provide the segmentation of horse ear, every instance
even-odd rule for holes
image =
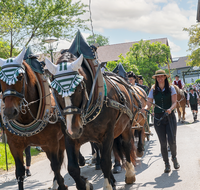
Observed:
[[[74,71],[78,71],[78,69],[80,69],[83,59],[83,55],[81,54],[79,58],[73,62],[72,61],[71,66]]]
[[[26,52],[26,48],[24,47],[22,51],[15,59],[15,60],[18,64],[22,64],[23,59]]]
[[[57,65],[53,64],[48,58],[45,58],[45,62],[46,66],[45,66],[49,71],[51,73],[54,75],[56,74],[57,69]]]
[[[0,58],[0,67],[2,67],[6,60],[2,58]]]

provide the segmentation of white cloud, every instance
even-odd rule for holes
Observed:
[[[181,40],[188,39],[188,34],[182,31],[184,27],[188,27],[196,23],[196,9],[192,10],[187,10],[181,9],[175,1],[159,0],[108,0],[102,0],[100,1],[92,1],[91,4],[92,15],[93,25],[95,30],[101,32],[105,29],[116,29],[120,28],[127,29],[133,31],[140,31],[148,33],[157,34],[169,35],[174,38]],[[83,0],[84,4],[88,4],[88,0]],[[87,13],[87,18],[89,18],[89,13]]]
[[[181,50],[181,47],[177,45],[173,42],[171,40],[167,40],[169,41],[169,45],[170,47],[171,53],[178,52]]]

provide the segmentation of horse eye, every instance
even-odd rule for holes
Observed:
[[[18,81],[21,81],[23,77],[23,75],[19,75],[18,77]]]

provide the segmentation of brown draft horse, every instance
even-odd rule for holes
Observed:
[[[135,134],[137,135],[139,139],[138,142],[137,149],[136,153],[138,157],[142,157],[144,153],[145,134],[145,131],[150,132],[149,129],[147,119],[147,114],[141,113],[143,112],[138,111],[134,119],[132,130],[133,134]],[[136,93],[135,92],[134,100],[134,104],[136,105],[141,104],[141,106],[142,108],[146,106],[147,99],[147,95],[145,91],[140,87],[136,85],[135,85],[131,88],[133,88]],[[146,126],[146,130],[145,128]]]
[[[63,190],[68,188],[64,184],[64,180],[60,173],[61,165],[63,161],[65,147],[64,136],[61,129],[61,125],[58,121],[56,124],[49,124],[39,133],[29,137],[24,136],[20,136],[13,134],[8,130],[6,128],[7,141],[15,161],[16,171],[15,169],[16,178],[18,182],[18,186],[19,190],[23,190],[24,188],[23,182],[25,174],[25,170],[23,158],[23,150],[28,146],[41,146],[44,151],[45,151],[47,156],[51,163],[51,167],[54,172],[59,188],[57,189]],[[38,90],[36,84],[36,75],[38,76],[38,80],[40,80],[39,74],[37,73],[34,74],[30,67],[27,63],[21,59],[21,63],[25,66],[25,73],[19,74],[17,78],[19,80],[13,85],[9,85],[1,80],[2,91],[3,95],[6,90],[10,90],[21,93],[24,86],[24,92],[25,98],[27,102],[31,102],[39,99],[39,95]],[[20,105],[21,99],[15,96],[9,95],[4,97],[4,101],[5,105],[4,110],[4,116],[11,120],[15,120],[20,123],[25,125],[31,123],[33,120],[33,118],[28,110],[27,110],[26,114],[22,114],[20,110]],[[39,102],[36,102],[29,107],[34,117],[36,117],[39,104]],[[24,83],[26,74],[27,83],[28,84]],[[40,83],[43,81],[39,81]]]
[[[183,90],[178,87],[177,85],[173,85],[176,91],[177,95],[177,102],[176,106],[177,104],[176,108],[178,113],[178,121],[182,123],[184,122],[185,118],[185,108],[187,101]]]
[[[85,143],[89,141],[94,142],[98,144],[100,149],[101,157],[100,163],[102,171],[104,175],[104,185],[103,189],[106,190],[116,189],[115,181],[116,181],[111,171],[111,152],[113,144],[114,138],[121,136],[122,140],[121,143],[121,147],[124,151],[126,159],[126,177],[125,179],[126,183],[133,183],[135,180],[135,174],[134,167],[131,160],[135,160],[135,155],[133,151],[131,151],[132,125],[130,118],[124,112],[121,116],[117,122],[117,119],[121,112],[113,108],[107,106],[106,102],[104,102],[101,112],[94,120],[84,126],[82,122],[81,114],[72,113],[66,116],[67,126],[67,133],[70,135],[66,135],[65,140],[66,149],[68,158],[68,171],[75,181],[78,190],[89,190],[93,189],[92,185],[87,181],[87,179],[80,175],[80,169],[78,163],[78,157],[80,146]],[[57,94],[58,101],[63,110],[65,105],[69,108],[73,106],[74,107],[81,109],[82,105],[84,101],[85,94],[85,90],[86,90],[89,95],[92,85],[92,79],[87,68],[83,65],[79,67],[79,73],[84,77],[83,82],[84,80],[85,85],[81,83],[77,86],[74,93],[69,97],[65,97],[65,99],[61,96]],[[116,90],[105,77],[105,80],[107,88],[107,98],[120,102],[119,96],[116,91]],[[126,99],[126,104],[128,108],[134,112],[135,108],[133,107],[131,98],[127,89],[125,86],[115,81],[120,90],[124,95]],[[57,64],[66,62],[68,63],[74,61],[74,57],[69,53],[65,51],[58,60]],[[52,62],[48,61],[46,64],[47,68],[54,67]],[[82,87],[86,85],[86,89]],[[50,70],[51,74],[54,72]],[[66,105],[66,101],[68,104]]]

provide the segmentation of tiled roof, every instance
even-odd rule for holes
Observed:
[[[175,58],[171,59],[173,60],[170,66],[170,69],[177,69],[184,68],[188,68],[191,67],[186,65],[186,61],[188,57],[186,56],[183,57]]]
[[[120,58],[118,57],[121,53],[124,57],[126,54],[130,49],[134,43],[139,43],[139,41],[134,41],[136,42],[131,42],[116,44],[111,45],[101,46],[97,49],[99,59],[101,62],[116,61]],[[162,38],[158,39],[151,39],[150,41],[151,43],[156,42],[160,42],[169,46],[167,38]]]

